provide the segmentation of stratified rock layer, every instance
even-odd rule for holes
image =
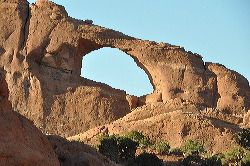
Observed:
[[[184,102],[188,102],[198,106],[216,108],[229,114],[237,114],[241,117],[250,107],[250,90],[248,81],[241,75],[218,64],[208,63],[204,64],[200,55],[185,51],[182,47],[138,39],[125,35],[120,32],[94,25],[87,21],[76,20],[70,17],[62,6],[49,1],[41,0],[34,4],[29,5],[26,0],[0,0],[0,26],[1,30],[0,37],[0,66],[6,74],[6,80],[10,93],[10,100],[14,110],[34,121],[35,125],[45,132],[67,136],[74,135],[99,125],[109,123],[124,116],[129,113],[131,108],[147,104],[158,102],[166,103],[171,100],[177,98]],[[138,98],[127,97],[124,91],[114,89],[105,84],[99,83],[80,77],[82,57],[89,53],[103,47],[110,47],[119,49],[133,58],[137,64],[147,73],[154,88],[154,93]]]

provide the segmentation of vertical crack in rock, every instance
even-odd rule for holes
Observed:
[[[21,46],[21,50],[23,50],[25,48],[27,40],[28,40],[29,31],[29,27],[31,15],[31,10],[29,5],[28,4],[27,15],[25,19],[25,21],[23,27],[23,40]],[[25,53],[27,54],[27,49]]]

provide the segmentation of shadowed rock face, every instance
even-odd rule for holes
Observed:
[[[12,110],[10,102],[8,100],[8,90],[6,81],[4,79],[4,75],[0,68],[0,157],[0,165],[4,165],[8,166],[11,165],[34,165],[41,166],[45,165],[52,166],[59,166],[59,162],[56,155],[53,150],[48,140],[45,135],[43,135],[41,131],[35,127],[33,123],[18,113]]]
[[[228,113],[244,115],[245,110],[250,109],[250,90],[248,81],[241,75],[218,64],[208,63],[204,64],[201,56],[184,50],[184,48],[164,43],[158,43],[151,41],[137,39],[126,35],[120,32],[94,25],[88,22],[74,19],[69,16],[63,7],[52,2],[41,0],[29,6],[28,2],[24,0],[17,1],[11,0],[0,1],[0,13],[0,26],[2,30],[0,34],[0,68],[4,68],[6,75],[6,81],[10,90],[10,99],[14,109],[30,119],[42,130],[49,133],[69,136],[79,133],[93,127],[114,121],[130,112],[130,108],[146,104],[158,102],[166,103],[170,100],[177,98],[201,106],[217,108]],[[80,77],[82,57],[89,53],[103,47],[110,47],[119,49],[133,58],[137,64],[147,73],[154,88],[154,93],[137,99],[128,97],[126,101],[126,92],[114,89],[107,85],[99,83]]]

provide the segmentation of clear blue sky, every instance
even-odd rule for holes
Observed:
[[[71,17],[84,20],[89,19],[93,20],[94,24],[123,32],[125,34],[142,39],[168,43],[184,47],[187,51],[191,51],[202,55],[205,62],[221,63],[228,68],[238,72],[250,80],[250,0],[153,0],[74,0],[51,0],[64,6]],[[131,58],[117,49],[113,49],[103,48],[104,49],[92,52],[83,59],[83,68],[82,75],[93,80],[106,83],[118,89],[126,90],[128,94],[143,95],[152,92],[152,88],[145,73],[137,67]],[[35,0],[28,0],[31,4]]]

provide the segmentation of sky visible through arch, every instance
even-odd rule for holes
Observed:
[[[146,40],[168,43],[181,46],[187,50],[202,55],[205,62],[211,62],[223,64],[228,68],[238,72],[250,80],[250,0],[153,0],[92,0],[52,0],[52,1],[64,6],[71,17],[84,20],[89,19],[93,20],[96,25],[113,29],[122,32],[127,35]],[[127,72],[135,81],[139,78],[132,72]],[[116,63],[111,57],[110,67]],[[149,90],[148,84],[144,86],[145,91]],[[102,66],[95,66],[93,63],[92,68],[99,67],[102,69]],[[128,84],[126,88],[130,89],[132,85]],[[30,3],[34,3],[36,0],[29,0]],[[127,85],[122,80],[121,85]],[[128,63],[125,59],[124,64]],[[133,94],[138,95],[137,91]],[[114,54],[120,54],[118,51]],[[148,92],[139,92],[146,94]],[[139,80],[137,83],[141,83]],[[109,79],[108,81],[113,81]]]
[[[82,76],[96,81],[105,83],[117,89],[125,90],[127,94],[139,96],[152,93],[153,92],[153,88],[146,73],[140,68],[136,64],[132,57],[121,51],[115,48],[104,47],[98,50],[93,51],[83,57],[82,70]]]

